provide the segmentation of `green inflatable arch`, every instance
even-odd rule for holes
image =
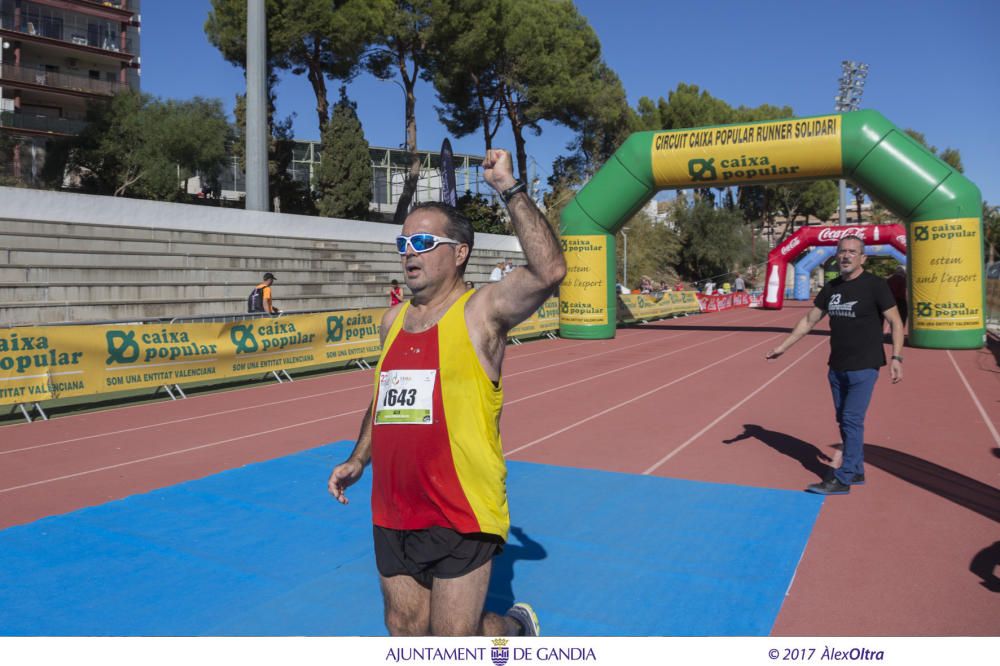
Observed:
[[[971,182],[873,110],[815,117],[633,134],[561,213],[561,240],[569,272],[560,289],[560,335],[567,338],[594,339],[614,337],[617,317],[615,233],[660,190],[764,184],[843,177],[858,185],[906,223],[909,253],[910,343],[920,348],[981,348],[985,338],[981,191]]]

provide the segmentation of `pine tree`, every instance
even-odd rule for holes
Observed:
[[[320,215],[353,219],[368,219],[371,194],[372,172],[369,145],[364,136],[363,129],[356,112],[356,103],[348,99],[345,89],[341,87],[341,100],[334,106],[330,121],[322,136],[322,160],[316,172],[316,188],[320,195],[318,206]]]

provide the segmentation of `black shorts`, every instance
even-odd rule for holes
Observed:
[[[433,578],[457,578],[472,572],[502,552],[504,542],[498,535],[479,533],[463,534],[442,526],[419,530],[395,530],[374,525],[373,530],[375,557],[379,573],[385,577],[400,575],[412,576],[423,587],[431,589]]]

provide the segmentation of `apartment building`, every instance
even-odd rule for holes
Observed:
[[[50,138],[73,135],[82,129],[88,101],[110,96],[125,88],[138,89],[140,74],[139,44],[140,22],[140,0],[0,0],[0,135],[15,139],[8,154],[0,155],[0,167],[5,175],[17,177],[26,182],[34,182],[44,160],[45,145]]]

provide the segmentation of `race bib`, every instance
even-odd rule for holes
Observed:
[[[433,392],[437,370],[392,370],[380,373],[379,389],[375,413],[375,424],[411,424],[428,425],[433,422]]]

